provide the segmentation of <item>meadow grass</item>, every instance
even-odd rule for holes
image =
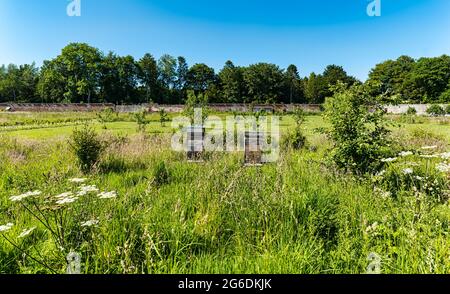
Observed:
[[[260,167],[244,167],[241,153],[211,154],[203,164],[188,164],[184,155],[170,150],[170,124],[162,128],[155,116],[144,134],[136,131],[136,123],[126,120],[103,124],[91,120],[96,129],[110,144],[95,172],[89,175],[81,175],[67,140],[75,126],[1,132],[0,155],[0,225],[12,223],[11,229],[0,233],[0,273],[64,273],[67,267],[66,256],[71,251],[81,253],[83,273],[340,273],[365,273],[370,262],[367,258],[372,251],[381,257],[381,273],[450,273],[450,208],[448,202],[434,203],[419,200],[406,193],[399,193],[398,197],[385,197],[378,192],[372,179],[358,178],[335,170],[326,159],[331,142],[317,130],[328,126],[320,116],[308,116],[304,128],[310,147],[298,151],[284,150],[278,162]],[[418,148],[433,138],[442,151],[448,150],[450,142],[450,126],[430,119],[421,124],[402,124],[393,127],[395,136],[407,137],[406,147]],[[49,198],[63,193],[80,191],[80,184],[69,182],[70,178],[86,178],[84,185],[94,185],[99,191],[87,193],[72,203],[56,205]],[[155,182],[156,168],[163,161],[168,171],[167,183]],[[42,191],[41,195],[30,197],[20,202],[12,202],[9,197],[36,190]],[[287,116],[282,119],[282,132],[288,131],[295,121]],[[100,199],[98,192],[117,192],[117,197]],[[20,237],[24,230],[35,228],[28,236]],[[95,221],[96,225],[82,226],[88,221]],[[38,221],[32,213],[43,219]]]

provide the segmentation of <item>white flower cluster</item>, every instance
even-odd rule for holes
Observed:
[[[15,202],[19,202],[27,198],[34,196],[38,196],[42,194],[42,192],[37,190],[35,191],[33,191],[27,192],[23,194],[15,196],[11,196],[10,199],[11,201]]]
[[[103,192],[97,195],[101,199],[109,199],[116,198],[117,196],[117,192],[115,191],[111,191],[109,192]]]
[[[9,223],[5,225],[1,225],[0,228],[0,232],[5,232],[9,230],[13,227],[13,224],[11,223]]]
[[[81,223],[81,227],[86,227],[97,226],[99,224],[99,220],[95,219],[94,219],[92,220],[91,220]]]

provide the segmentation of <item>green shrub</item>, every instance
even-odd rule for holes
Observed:
[[[415,115],[417,114],[417,110],[413,107],[408,107],[407,111],[406,112],[407,115]]]
[[[368,172],[374,172],[380,168],[379,160],[388,152],[388,148],[389,142],[388,137],[389,131],[384,117],[385,111],[380,102],[382,97],[373,97],[364,85],[355,85],[348,89],[343,84],[339,84],[336,88],[334,96],[327,99],[325,105],[326,111],[325,116],[330,123],[331,127],[329,134],[334,143],[334,147],[331,154],[331,157],[338,167],[357,174],[362,174]]]
[[[437,104],[433,104],[428,108],[426,112],[430,115],[435,116],[441,116],[445,115],[445,111],[443,107]]]
[[[450,115],[450,105],[447,105],[446,110],[445,108],[446,113]]]
[[[162,108],[159,110],[160,122],[161,126],[164,127],[166,122],[170,121],[169,120],[168,115],[164,108]]]
[[[144,109],[143,109],[135,113],[134,114],[134,118],[138,126],[138,131],[143,132],[145,131],[147,126],[150,122],[147,118],[147,111]]]
[[[282,140],[281,145],[283,149],[292,149],[297,150],[303,148],[306,144],[306,137],[303,133],[301,129],[302,128],[297,127],[293,132],[290,132],[285,135]]]
[[[104,145],[98,135],[91,126],[85,125],[83,128],[74,130],[70,140],[70,145],[78,160],[78,162],[83,173],[88,173],[92,170],[95,165],[99,160],[102,153],[104,149]]]
[[[165,184],[169,183],[169,179],[170,175],[169,171],[164,161],[159,161],[155,166],[153,172],[153,183],[157,186],[161,186]]]

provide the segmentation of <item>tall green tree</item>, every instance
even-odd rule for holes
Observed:
[[[407,78],[404,84],[404,94],[407,99],[417,101],[428,103],[438,102],[441,96],[446,90],[450,80],[450,56],[446,55],[434,58],[420,58],[414,66]]]
[[[250,66],[244,70],[244,80],[248,95],[245,100],[245,102],[269,103],[274,103],[280,100],[283,95],[284,85],[284,76],[282,70],[277,65],[265,63],[259,63]]]
[[[243,77],[243,69],[234,65],[232,61],[227,61],[223,69],[219,72],[218,77],[220,85],[220,102],[227,103],[238,103],[242,102],[244,94],[245,89]]]
[[[202,64],[196,64],[191,67],[188,72],[187,79],[187,87],[192,90],[193,90],[197,93],[204,93],[216,82],[216,78],[215,74],[214,69],[210,67],[205,64],[201,63]]]
[[[138,77],[143,89],[144,97],[143,101],[147,102],[155,101],[157,100],[158,86],[158,68],[157,63],[155,59],[151,54],[147,53],[139,60],[138,65],[139,72],[138,73]]]
[[[407,99],[409,95],[407,90],[405,88],[406,82],[411,71],[415,66],[415,60],[408,56],[402,56],[395,60],[388,60],[375,66],[376,67],[370,71],[367,83],[370,87],[373,95],[386,94],[390,96],[398,95],[400,100]]]
[[[281,102],[290,103],[299,103],[304,102],[304,95],[303,84],[299,75],[298,68],[294,65],[289,65],[285,73],[285,77],[286,89],[283,101]]]
[[[61,54],[49,62],[45,63],[40,81],[40,88],[43,96],[53,96],[54,94],[63,92],[64,101],[71,102],[93,102],[98,93],[100,77],[100,69],[102,61],[102,54],[99,50],[84,43],[72,43],[62,49]],[[55,87],[62,87],[62,89],[55,89]],[[53,84],[56,80],[58,82]]]

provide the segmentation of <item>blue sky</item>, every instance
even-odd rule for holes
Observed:
[[[340,64],[352,75],[364,80],[372,67],[383,60],[395,58],[403,54],[415,57],[450,54],[450,0],[381,0],[382,16],[372,18],[366,15],[366,7],[372,0],[279,0],[275,1],[237,0],[216,1],[210,0],[81,0],[81,17],[68,17],[65,10],[70,0],[0,0],[0,64],[14,63],[21,64],[35,61],[39,65],[46,59],[54,58],[68,42],[86,42],[106,52],[110,50],[122,55],[129,54],[139,59],[146,51],[158,58],[166,53],[176,56],[185,56],[190,64],[203,62],[219,70],[228,58],[238,65],[247,65],[258,62],[273,62],[285,68],[292,63],[297,65],[302,76],[306,76],[311,72],[321,72],[327,64]]]

